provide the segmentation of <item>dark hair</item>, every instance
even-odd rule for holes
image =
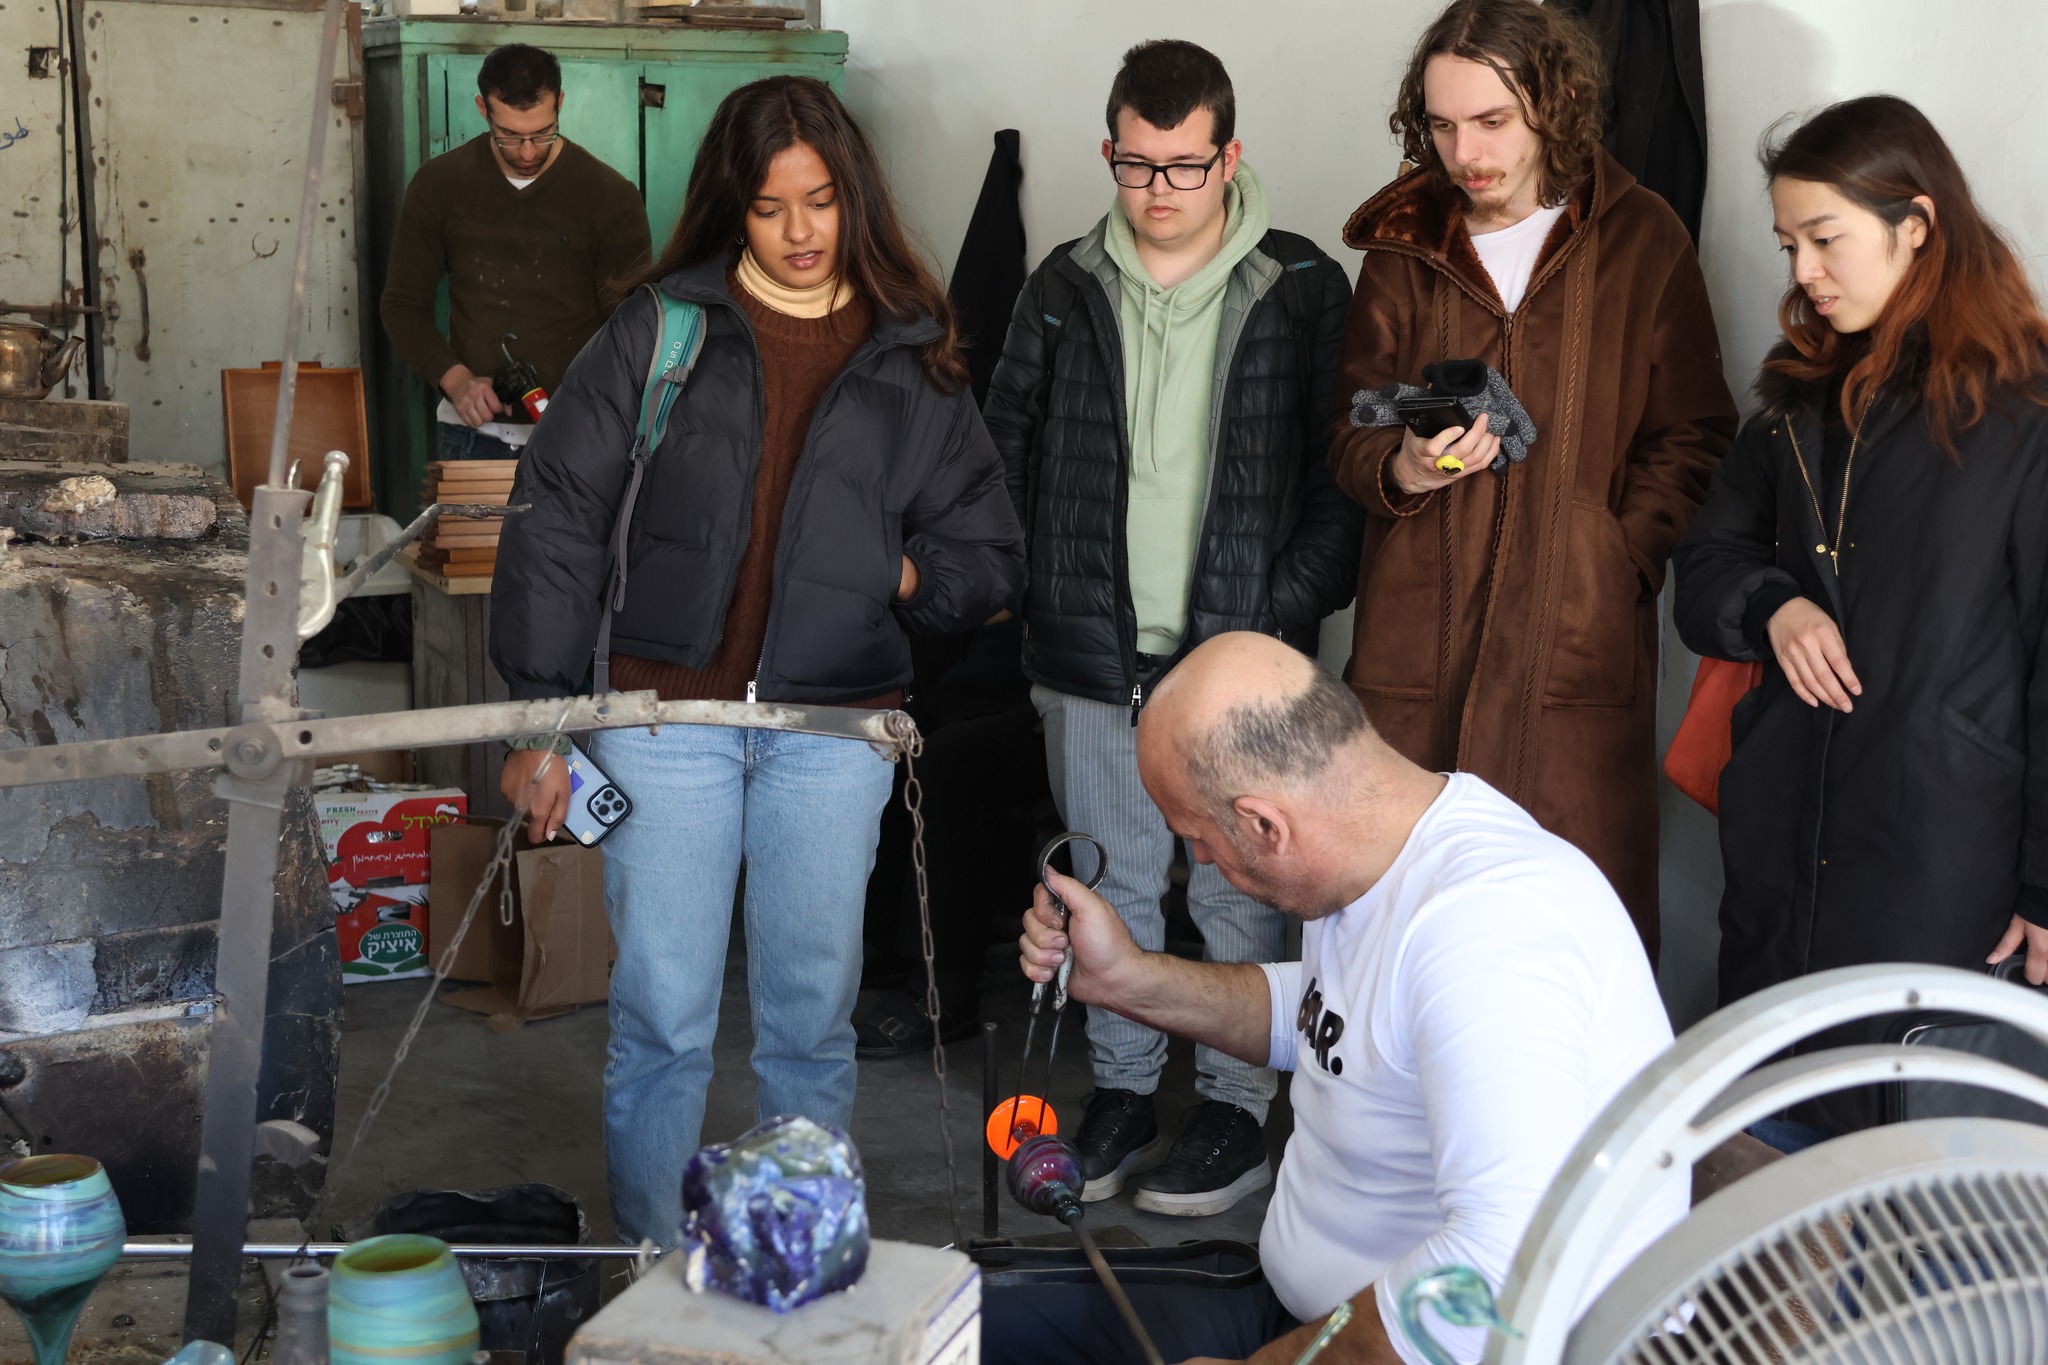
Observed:
[[[1118,114],[1127,108],[1149,124],[1165,130],[1177,127],[1198,108],[1207,108],[1213,117],[1213,144],[1221,148],[1234,137],[1235,103],[1232,83],[1221,61],[1201,46],[1182,40],[1158,39],[1130,47],[1113,82],[1107,102],[1106,120],[1111,140],[1116,139]]]
[[[1894,375],[1917,371],[1929,428],[1948,454],[1954,455],[1953,435],[1981,418],[1993,388],[2023,390],[2042,403],[2039,381],[2048,374],[2048,329],[2014,249],[1975,204],[1967,179],[1941,135],[1917,107],[1895,96],[1874,95],[1832,104],[1774,144],[1769,130],[1758,152],[1768,180],[1785,178],[1827,185],[1884,221],[1894,234],[1907,217],[1925,222],[1928,235],[1863,342],[1851,345],[1815,312],[1805,290],[1793,281],[1779,304],[1779,321],[1793,354],[1768,358],[1764,370],[1806,382],[1831,378],[1846,362],[1841,409],[1852,430],[1871,399]],[[1935,213],[1912,201],[1918,195],[1932,199]]]
[[[528,109],[540,102],[544,95],[553,94],[559,99],[562,92],[560,68],[556,58],[544,50],[526,44],[510,44],[496,48],[485,57],[477,76],[479,93],[487,100],[494,98],[514,109]]]
[[[869,140],[829,86],[813,77],[773,76],[744,85],[727,96],[715,111],[697,152],[678,223],[657,261],[633,284],[654,283],[683,268],[727,256],[744,237],[744,214],[766,179],[773,157],[799,142],[813,148],[829,170],[839,208],[839,274],[880,313],[903,322],[925,314],[942,326],[943,334],[921,350],[927,379],[942,392],[953,392],[968,381],[953,309],[935,273],[911,246],[882,168]]]
[[[1530,0],[1455,0],[1422,35],[1407,66],[1389,123],[1407,161],[1430,168],[1440,185],[1452,183],[1434,147],[1424,93],[1424,72],[1433,57],[1452,56],[1491,66],[1520,102],[1524,119],[1543,142],[1542,197],[1545,204],[1561,204],[1592,171],[1601,143],[1606,64],[1596,39],[1577,17],[1559,7]]]
[[[1261,780],[1307,781],[1325,772],[1337,750],[1371,729],[1365,711],[1350,686],[1317,666],[1301,691],[1280,701],[1243,702],[1230,707],[1215,725],[1191,739],[1184,750],[1187,770],[1195,790],[1220,820],[1225,819],[1231,803]]]

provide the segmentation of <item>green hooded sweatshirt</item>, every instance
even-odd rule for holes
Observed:
[[[1130,465],[1126,530],[1129,587],[1136,615],[1138,651],[1161,655],[1174,654],[1185,631],[1191,583],[1210,477],[1212,393],[1225,291],[1233,271],[1270,229],[1270,210],[1262,185],[1248,164],[1241,161],[1225,190],[1225,237],[1219,253],[1193,276],[1170,289],[1160,289],[1139,261],[1133,228],[1116,205],[1106,219],[1105,250],[1119,271]]]

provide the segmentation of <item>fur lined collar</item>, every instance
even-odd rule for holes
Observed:
[[[1391,182],[1352,214],[1343,231],[1344,244],[1358,250],[1397,249],[1421,255],[1462,278],[1469,287],[1488,295],[1494,291],[1464,223],[1462,192],[1439,181],[1429,168],[1417,168]],[[1559,229],[1554,229],[1538,263],[1537,271],[1576,237],[1582,225],[1605,214],[1624,192],[1635,185],[1635,178],[1603,149],[1597,156],[1593,173],[1570,197]]]

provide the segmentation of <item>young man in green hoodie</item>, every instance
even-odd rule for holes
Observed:
[[[1164,948],[1163,898],[1176,841],[1138,779],[1133,726],[1151,686],[1184,654],[1217,633],[1256,629],[1312,651],[1319,621],[1351,600],[1363,514],[1335,485],[1325,465],[1325,425],[1350,287],[1341,269],[1308,239],[1271,229],[1267,197],[1234,136],[1234,94],[1222,63],[1196,44],[1163,39],[1131,48],[1111,88],[1103,153],[1116,202],[1089,235],[1055,249],[1025,284],[984,409],[1027,535],[1030,575],[1024,613],[1024,664],[1045,729],[1049,770],[1063,821],[1102,842],[1110,864],[1102,890],[1146,949]],[[1108,1197],[1141,1172],[1138,1207],[1190,1216],[1220,1212],[1272,1180],[1262,1132],[1275,1077],[1209,1048],[1197,1048],[1199,1107],[1170,1153],[1152,1103],[1167,1050],[1164,1035],[1106,1011],[1090,1009],[1088,1027],[1096,1086],[1077,1135],[1089,1201]],[[1204,865],[1190,866],[1187,899],[1210,961],[1272,961],[1282,952],[1283,922]]]

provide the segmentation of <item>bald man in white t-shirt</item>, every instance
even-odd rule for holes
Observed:
[[[1356,1313],[1319,1364],[1424,1362],[1395,1326],[1395,1299],[1408,1280],[1454,1262],[1475,1268],[1497,1291],[1545,1189],[1595,1115],[1673,1036],[1628,914],[1594,864],[1475,776],[1431,773],[1399,756],[1374,733],[1352,691],[1288,647],[1263,635],[1232,634],[1206,642],[1164,680],[1139,722],[1138,759],[1146,789],[1193,856],[1257,899],[1306,921],[1300,964],[1200,963],[1138,949],[1109,905],[1073,881],[1055,882],[1073,914],[1064,934],[1042,888],[1020,945],[1027,976],[1049,980],[1072,942],[1072,996],[1259,1064],[1293,1071],[1294,1125],[1260,1242],[1266,1283],[1249,1292],[1130,1287],[1166,1359],[1247,1357],[1256,1365],[1291,1363],[1335,1305],[1349,1299]],[[1131,1359],[1130,1343],[1099,1290],[1059,1286],[990,1292],[983,1355],[992,1362]],[[1686,1212],[1690,1173],[1676,1168],[1613,1246],[1596,1290]],[[1477,1331],[1442,1331],[1437,1338],[1458,1361],[1477,1361],[1485,1345]]]

